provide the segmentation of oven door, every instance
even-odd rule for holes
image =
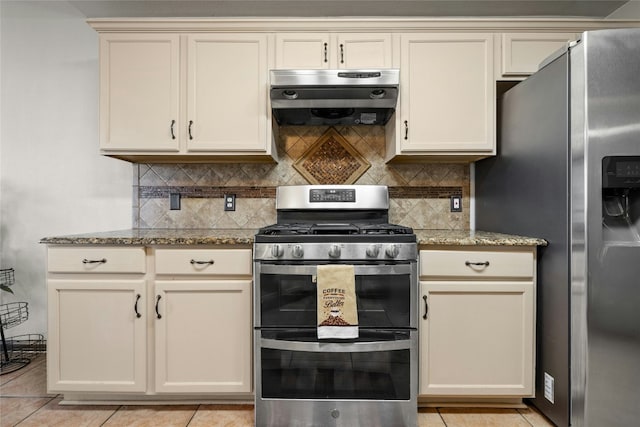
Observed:
[[[286,399],[327,401],[340,400],[413,401],[417,395],[417,334],[416,330],[394,331],[361,331],[359,339],[348,342],[319,342],[315,335],[315,330],[277,330],[264,329],[255,331],[256,347],[256,395],[261,399]]]
[[[254,293],[256,300],[254,306],[255,327],[291,327],[296,328],[315,327],[317,323],[317,298],[316,281],[317,263],[293,264],[256,262],[254,268]],[[415,262],[389,264],[354,264],[355,272],[356,300],[359,328],[417,328],[417,301],[418,297],[417,266]]]

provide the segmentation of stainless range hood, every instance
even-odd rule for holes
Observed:
[[[381,69],[379,70],[271,70],[270,75],[270,93],[273,115],[278,124],[283,125],[384,125],[394,113],[398,97],[399,69]]]

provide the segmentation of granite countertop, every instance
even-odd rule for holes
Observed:
[[[459,230],[414,230],[417,236],[418,245],[424,246],[433,245],[472,246],[476,245],[495,246],[547,246],[547,242],[544,239],[532,237],[481,231]]]
[[[43,238],[39,243],[52,244],[92,244],[115,245],[252,245],[257,229],[127,229],[114,231],[90,233]]]
[[[46,244],[92,244],[115,245],[252,245],[257,229],[128,229],[122,230],[51,237],[44,237],[40,242]],[[439,245],[464,246],[484,245],[489,246],[546,246],[547,242],[544,239],[480,231],[458,230],[424,230],[416,229],[417,241],[420,246]]]

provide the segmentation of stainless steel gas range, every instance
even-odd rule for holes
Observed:
[[[411,228],[388,223],[389,195],[386,186],[290,186],[278,188],[276,198],[277,224],[261,229],[254,239],[254,354],[256,426],[368,426],[416,426],[417,422],[418,345],[417,341],[418,293],[416,236]],[[356,338],[318,338],[318,271],[326,266],[352,266],[358,322]]]

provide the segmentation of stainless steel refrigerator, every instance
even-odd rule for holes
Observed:
[[[579,41],[545,62],[540,70],[505,93],[501,102],[497,156],[477,162],[475,169],[476,225],[477,229],[541,237],[548,241],[548,246],[540,249],[538,257],[536,395],[531,402],[558,426],[610,427],[640,425],[640,28],[586,32]]]

